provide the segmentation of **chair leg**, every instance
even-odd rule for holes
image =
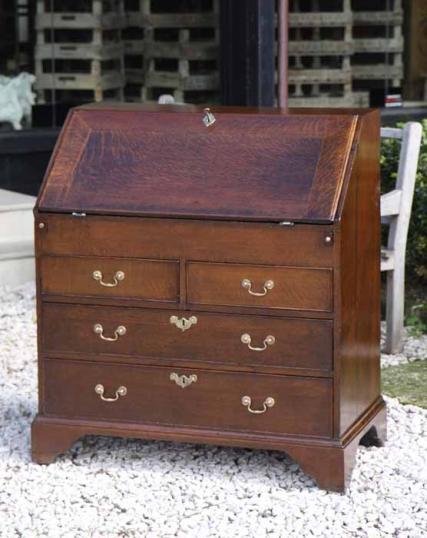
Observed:
[[[400,353],[403,348],[404,314],[404,280],[405,276],[404,269],[404,262],[402,263],[396,263],[394,270],[388,272],[387,277],[386,317],[386,332],[385,353],[392,354]]]

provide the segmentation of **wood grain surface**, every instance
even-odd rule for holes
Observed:
[[[242,305],[280,309],[332,311],[333,303],[332,277],[333,273],[331,269],[322,269],[291,267],[277,267],[230,264],[189,263],[187,276],[188,302],[192,304],[234,305],[238,306]],[[249,280],[251,284],[251,290],[245,289],[242,285],[242,280]],[[265,288],[265,283],[271,280],[275,284],[272,289]],[[262,296],[251,295],[249,291],[266,294]]]
[[[177,426],[195,426],[231,430],[259,431],[328,437],[331,433],[332,383],[327,379],[270,376],[260,374],[256,376],[247,373],[173,369],[166,367],[151,367],[54,360],[47,360],[44,369],[45,400],[43,408],[46,415],[53,416],[74,417],[161,424],[173,424]],[[268,397],[273,397],[277,403],[261,415],[251,414],[241,402],[242,396],[250,395],[255,410],[262,409],[264,400]],[[119,386],[127,387],[127,395],[114,402],[103,402],[93,389],[98,384],[102,384],[106,391],[105,396],[112,398]],[[185,388],[179,386],[169,378],[173,371],[179,375],[197,374],[197,381]]]
[[[41,292],[47,294],[55,294],[77,296],[81,295],[116,299],[123,298],[137,298],[152,301],[163,301],[178,302],[179,294],[179,263],[170,261],[150,260],[139,260],[123,258],[106,258],[45,256],[41,260]],[[101,271],[104,284],[118,284],[113,287],[102,285],[100,281],[93,279],[93,271]],[[121,271],[124,275],[123,280],[115,280],[116,273]]]
[[[135,110],[117,110],[79,109],[72,111],[66,126],[69,136],[60,139],[39,199],[39,210],[45,211],[101,213],[108,214],[210,218],[234,220],[279,221],[284,220],[330,222],[334,219],[352,144],[357,118],[351,111],[332,116],[327,113],[293,116],[284,110],[279,114],[247,113],[224,109],[212,110],[216,117],[214,125],[208,128],[203,123],[203,109],[187,108],[178,114],[160,106],[156,109],[142,106]]]
[[[380,312],[379,113],[366,110],[273,110],[212,108],[217,120],[211,128],[203,127],[201,107],[105,105],[75,109],[69,116],[49,166],[35,212],[39,369],[39,411],[32,428],[33,461],[49,463],[82,435],[95,434],[207,443],[284,450],[325,489],[344,491],[349,481],[359,443],[378,445],[386,440],[385,407],[380,395],[379,328]],[[105,288],[91,277],[94,270],[100,270],[108,283],[120,269],[126,276],[115,288]],[[127,386],[127,393],[113,402],[103,402],[93,387],[101,382],[107,398],[114,398],[119,385]],[[262,410],[266,397],[274,398],[275,404],[260,414],[251,414],[240,399],[249,395],[253,410]],[[186,332],[170,323],[170,317],[198,319]],[[251,291],[262,293],[267,280],[275,281],[264,296],[253,296],[241,284],[243,279],[251,280]],[[102,340],[93,325],[102,324],[102,335],[113,339],[119,326],[127,328],[116,341]],[[184,389],[169,374],[198,377]],[[250,335],[251,350],[241,334]],[[71,216],[72,210],[87,214],[82,217]]]
[[[325,320],[313,320],[242,315],[214,314],[195,310],[187,312],[168,310],[87,306],[45,303],[43,307],[44,328],[42,338],[43,351],[53,356],[76,354],[84,360],[109,356],[123,362],[130,356],[138,360],[144,358],[159,363],[177,360],[206,364],[211,368],[217,368],[224,364],[239,368],[245,366],[254,369],[282,368],[295,369],[295,375],[307,369],[322,371],[323,375],[332,373],[332,322]],[[103,341],[93,330],[94,324],[102,324],[107,337],[114,336],[115,329],[121,325],[126,327],[126,334],[115,342]],[[184,332],[169,322],[171,316],[190,318],[196,315],[197,323]],[[240,340],[243,334],[249,334],[252,340],[251,345],[255,347],[264,347],[264,339],[270,335],[275,337],[275,343],[261,352],[252,350]]]

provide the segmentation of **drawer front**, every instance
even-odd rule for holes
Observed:
[[[161,259],[167,254],[168,259],[184,258],[190,260],[281,265],[324,267],[332,267],[334,257],[333,227],[299,224],[289,227],[276,224],[232,223],[217,221],[191,221],[183,219],[152,219],[89,216],[85,218],[75,218],[70,215],[40,214],[37,218],[37,224],[43,223],[44,227],[40,228],[36,224],[36,244],[38,253],[72,256],[101,256]]]
[[[177,370],[170,368],[120,365],[54,360],[44,360],[43,369],[44,391],[44,413],[48,415],[103,420],[114,420],[196,427],[212,429],[309,435],[327,437],[331,435],[332,389],[330,380],[257,374],[216,372],[201,370]],[[103,397],[116,401],[103,401]]]
[[[91,296],[107,298],[132,298],[150,301],[160,301],[177,302],[179,297],[179,263],[171,261],[159,261],[119,258],[87,257],[66,257],[46,256],[41,258],[40,267],[42,293],[51,294],[77,296]]]
[[[302,310],[331,312],[333,307],[332,269],[290,267],[264,266],[229,264],[189,263],[187,267],[187,274],[188,300],[189,304],[236,306]]]
[[[327,320],[283,319],[263,316],[245,316],[164,310],[64,305],[45,303],[43,307],[42,340],[43,350],[53,355],[72,352],[84,354],[115,355],[207,362],[223,364],[257,367],[284,367],[330,371],[332,367],[332,322]]]

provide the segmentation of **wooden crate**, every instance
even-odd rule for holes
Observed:
[[[127,26],[132,26],[136,25],[145,28],[205,28],[217,26],[218,20],[218,0],[200,0],[199,4],[193,12],[185,11],[186,7],[184,2],[175,2],[176,7],[173,11],[165,7],[164,11],[156,11],[156,6],[154,0],[125,0],[125,9],[127,21]]]
[[[296,107],[309,108],[312,107],[332,108],[343,107],[369,107],[369,97],[367,93],[363,92],[351,92],[344,96],[339,97],[323,95],[308,97],[289,97],[289,107]]]
[[[186,90],[163,87],[144,87],[141,88],[141,101],[146,102],[157,102],[159,97],[165,94],[172,95],[176,103],[208,104],[220,104],[219,94],[217,89],[211,90],[207,89],[192,89]]]
[[[123,56],[124,50],[119,28],[106,30],[98,29],[67,29],[56,28],[52,29],[37,30],[37,37],[35,53],[36,59],[56,58],[61,59],[96,59],[100,60]]]
[[[218,0],[201,0],[199,5],[200,11],[188,12],[178,10],[185,6],[185,2],[177,2],[173,7],[176,11],[155,12],[157,4],[152,0],[126,0],[125,7],[127,15],[128,27],[123,33],[125,37],[125,68],[127,84],[126,98],[132,100],[157,100],[158,95],[165,93],[172,94],[178,102],[188,98],[198,101],[217,95],[219,91],[219,76],[218,57],[219,53]],[[132,28],[143,28],[143,39],[138,39]]]
[[[412,0],[407,23],[407,33],[408,39],[405,45],[406,72],[405,81],[405,98],[414,101],[427,100],[427,34],[426,30],[427,26],[427,2],[424,0]]]
[[[53,11],[50,11],[51,0],[37,0],[36,30],[53,28],[88,29],[100,28],[104,29],[111,28],[123,27],[125,20],[122,0],[76,0],[72,2],[65,0],[53,0]]]
[[[120,102],[124,100],[124,95],[123,88],[104,88],[76,89],[74,85],[71,89],[63,88],[59,89],[50,87],[51,88],[43,89],[38,91],[38,102],[46,104],[56,103],[79,104],[91,102],[108,101],[118,101]]]
[[[402,34],[403,18],[402,0],[393,0],[389,2],[385,0],[364,0],[353,3],[353,28],[354,54],[352,58],[352,71],[355,88],[370,87],[383,87],[385,82],[396,87],[400,86],[404,75],[403,62],[404,39]]]
[[[330,3],[326,0],[294,0],[290,3],[289,26],[289,56],[303,56],[307,55],[316,56],[348,56],[353,52],[352,25],[353,21],[350,0],[340,0]],[[328,7],[334,8],[334,11],[321,11]],[[311,11],[301,11],[310,7]]]
[[[35,55],[36,81],[35,87],[39,95],[39,102],[60,101],[64,96],[78,102],[78,95],[90,95],[95,101],[101,101],[107,96],[116,97],[123,96],[124,80],[124,54],[121,31],[124,20],[123,0],[53,0],[52,6],[50,0],[37,0],[37,41]]]
[[[353,102],[352,93],[352,77],[350,61],[350,55],[354,52],[352,36],[352,16],[350,0],[333,1],[323,0],[292,0],[290,4],[289,57],[289,93],[292,106],[302,106],[305,101],[311,106],[352,106]]]

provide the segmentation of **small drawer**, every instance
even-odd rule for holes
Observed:
[[[332,389],[331,380],[243,373],[180,369],[56,360],[52,359],[43,362],[44,414],[64,417],[160,424],[235,431],[262,432],[277,434],[294,434],[329,437],[332,429]]]
[[[188,263],[187,283],[188,299],[189,304],[237,306],[331,312],[333,307],[332,269],[230,264]]]
[[[42,350],[52,356],[76,352],[82,356],[105,355],[155,358],[160,360],[195,361],[206,364],[256,368],[287,368],[298,369],[300,375],[307,369],[330,373],[332,366],[332,321],[280,318],[261,316],[218,314],[194,311],[189,312],[169,310],[68,305],[43,303]]]
[[[138,259],[91,257],[67,257],[43,256],[40,263],[41,283],[42,293],[49,294],[71,296],[89,296],[111,298],[137,299],[151,301],[177,302],[179,297],[179,263],[172,261],[159,261]]]

